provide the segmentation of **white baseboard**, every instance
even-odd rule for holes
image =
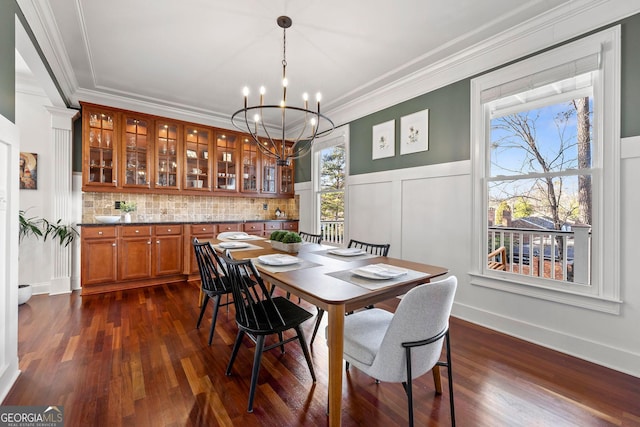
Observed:
[[[524,322],[462,304],[454,303],[452,311],[452,316],[545,347],[609,368],[640,378],[640,355],[624,350],[546,328]]]

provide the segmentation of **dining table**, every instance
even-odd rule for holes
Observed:
[[[263,280],[307,301],[326,311],[328,323],[327,334],[328,356],[328,407],[329,426],[341,426],[343,349],[344,323],[345,314],[404,294],[417,285],[427,283],[432,279],[449,273],[447,268],[390,257],[383,257],[323,244],[305,243],[300,244],[297,253],[285,253],[272,247],[269,240],[258,236],[253,236],[236,240],[232,239],[210,240],[216,250],[228,252],[233,259],[252,259]],[[439,388],[439,371],[433,370],[434,380]],[[382,277],[377,276],[379,270]]]

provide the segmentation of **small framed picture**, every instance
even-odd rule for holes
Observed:
[[[186,152],[188,158],[197,158],[197,154],[195,150],[187,149]]]
[[[402,117],[401,120],[401,142],[400,153],[401,155],[419,152],[428,150],[428,128],[429,110],[427,109]]]
[[[37,190],[37,153],[32,153],[20,152],[20,157],[19,170],[20,174],[19,179],[20,189],[33,190]]]
[[[395,156],[395,120],[390,121],[373,126],[372,131],[372,160],[383,158],[391,157]]]

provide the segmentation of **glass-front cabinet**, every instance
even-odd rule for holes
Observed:
[[[217,190],[237,191],[237,168],[239,141],[240,137],[236,134],[228,132],[216,133],[216,158],[215,162],[216,168],[215,172],[216,186]]]
[[[277,175],[278,169],[275,157],[269,156],[262,154],[261,160],[262,172],[262,185],[261,192],[269,194],[276,194],[277,190],[277,181],[278,183]]]
[[[123,183],[123,187],[150,187],[150,171],[152,150],[150,144],[152,142],[150,136],[150,120],[141,116],[124,115],[123,155],[124,159],[122,163],[124,172]]]
[[[281,194],[294,194],[294,162],[292,159],[289,166],[280,166],[280,187],[277,191]],[[287,143],[285,150],[287,154],[291,154],[291,144]]]
[[[241,192],[256,193],[259,191],[258,185],[259,181],[259,150],[252,138],[246,137],[242,137],[242,183]]]
[[[108,109],[91,108],[87,108],[83,110],[83,135],[85,143],[83,157],[85,166],[83,176],[83,181],[85,185],[100,187],[113,187],[117,186],[117,159],[118,147],[116,135],[117,135],[117,116],[116,112]]]
[[[211,186],[210,179],[210,169],[209,154],[211,150],[210,143],[210,131],[206,129],[192,126],[186,126],[185,129],[185,188],[209,191]]]
[[[180,172],[179,158],[180,154],[180,141],[179,136],[180,126],[174,123],[157,121],[155,129],[156,130],[155,145],[155,187],[163,189],[180,189],[180,180],[178,179]]]

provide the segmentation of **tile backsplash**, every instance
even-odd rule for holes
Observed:
[[[187,222],[261,220],[276,219],[276,207],[285,213],[287,219],[299,219],[299,198],[282,199],[235,197],[218,197],[182,195],[141,194],[121,193],[101,193],[83,192],[82,197],[82,223],[95,223],[94,215],[116,215],[122,212],[115,209],[115,201],[135,202],[137,206],[136,211],[131,213],[133,222],[146,222],[183,221]],[[263,204],[267,204],[267,210],[263,209]]]

